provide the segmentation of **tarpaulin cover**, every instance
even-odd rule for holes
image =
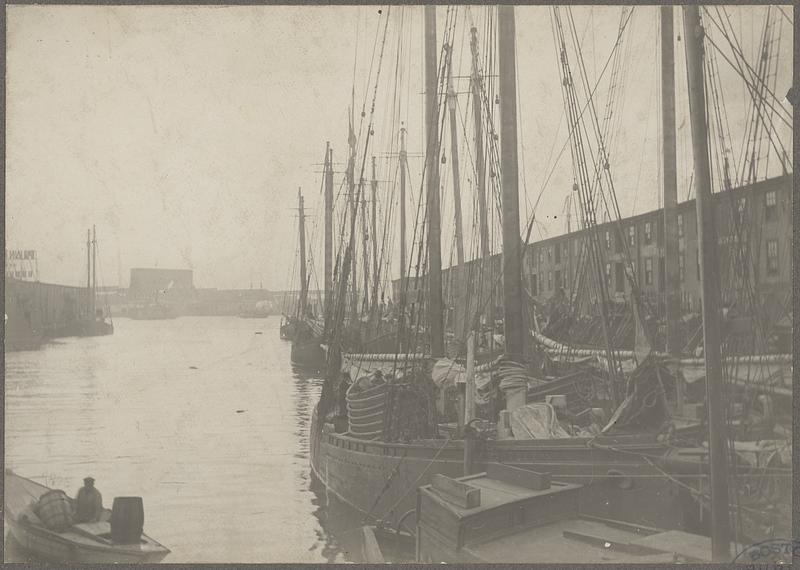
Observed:
[[[435,362],[432,369],[431,376],[434,383],[439,389],[452,387],[459,383],[464,383],[466,378],[466,372],[464,367],[449,358],[442,358]]]
[[[375,371],[380,370],[384,376],[400,376],[403,369],[403,360],[399,358],[396,364],[391,361],[359,361],[343,355],[341,372],[348,374],[353,382],[362,377],[373,374]]]
[[[466,381],[466,371],[464,367],[451,359],[443,358],[435,362],[432,369],[431,376],[434,383],[440,390],[450,388]],[[493,391],[491,375],[487,372],[478,372],[476,371],[474,375],[475,389],[475,400],[477,404],[482,405],[488,403],[491,398]]]
[[[515,439],[520,440],[568,438],[572,437],[558,422],[554,407],[547,403],[531,403],[516,409],[510,415],[511,428]]]

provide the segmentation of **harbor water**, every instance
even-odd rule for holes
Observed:
[[[279,318],[247,319],[232,317],[183,317],[171,320],[116,320],[113,336],[61,339],[34,351],[6,353],[5,466],[15,472],[74,496],[86,475],[93,476],[107,508],[116,496],[143,496],[145,513],[145,532],[172,550],[164,562],[358,562],[358,555],[346,539],[361,522],[341,504],[333,515],[330,500],[310,475],[308,430],[322,382],[320,374],[293,370],[289,359],[290,345],[278,337]],[[9,536],[6,525],[5,562],[30,561]]]

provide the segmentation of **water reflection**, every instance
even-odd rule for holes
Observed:
[[[313,563],[358,561],[347,541],[347,532],[361,522],[337,509],[335,513],[310,475],[308,435],[311,415],[323,382],[318,371],[291,368],[289,343],[279,340],[278,320],[185,317],[166,321],[117,320],[113,337],[63,339],[33,352],[6,353],[6,466],[25,476],[74,494],[86,474],[94,476],[108,506],[116,495],[139,495],[144,497],[146,532],[173,550],[164,562],[300,562]],[[31,561],[6,537],[5,561]]]

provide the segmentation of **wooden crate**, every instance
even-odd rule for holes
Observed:
[[[493,477],[481,473],[453,480],[439,475],[434,483],[420,488],[418,496],[418,518],[420,527],[432,532],[437,540],[456,550],[470,544],[476,544],[557,520],[576,516],[578,512],[580,486],[549,481],[549,476],[507,466],[490,468]]]

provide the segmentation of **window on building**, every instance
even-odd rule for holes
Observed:
[[[765,219],[769,221],[777,218],[776,196],[776,192],[773,190],[766,193]]]
[[[679,254],[678,262],[679,274],[679,279],[681,283],[685,282],[685,254],[682,250]]]
[[[611,265],[610,263],[606,263],[605,272],[606,282],[606,286],[609,287],[611,286]]]
[[[606,250],[610,250],[611,246],[611,242],[610,233],[608,230],[605,233]]]
[[[622,253],[623,251],[623,237],[620,230],[616,230],[618,231],[615,231],[615,249],[616,253]]]
[[[553,248],[549,247],[547,249],[547,259],[548,263],[552,263],[552,249]]]
[[[565,242],[563,245],[563,251],[562,256],[565,260],[569,258],[569,242]]]
[[[644,227],[644,238],[645,244],[651,244],[652,242],[652,223],[648,221],[649,222],[645,222]]]
[[[645,258],[645,285],[653,285],[653,265],[652,258]]]
[[[677,221],[678,237],[680,238],[684,236],[684,223],[683,214],[679,213],[677,216]]]
[[[554,272],[550,271],[548,273],[548,290],[551,291],[553,290],[553,273]]]
[[[659,272],[659,291],[664,291],[666,287],[666,272],[665,257],[659,257],[659,266],[658,264]]]
[[[621,293],[625,291],[625,270],[623,262],[617,262],[615,267],[616,277],[615,290],[617,293]]]
[[[563,287],[562,278],[562,273],[560,270],[556,270],[555,273],[555,286],[557,290]]]
[[[534,273],[531,277],[531,295],[535,297],[536,296],[538,296],[538,274]]]
[[[628,246],[631,247],[635,247],[635,226],[631,225],[628,229]]]
[[[538,253],[538,258],[539,266],[543,265],[543,251],[540,249]]]
[[[778,240],[767,240],[767,273],[771,275],[778,274],[779,270],[778,249]]]
[[[746,214],[747,205],[747,201],[746,197],[739,197],[737,206],[738,214],[738,220],[740,224],[744,222]]]
[[[554,247],[555,259],[555,263],[558,264],[561,262],[561,248],[559,245],[555,245]]]

